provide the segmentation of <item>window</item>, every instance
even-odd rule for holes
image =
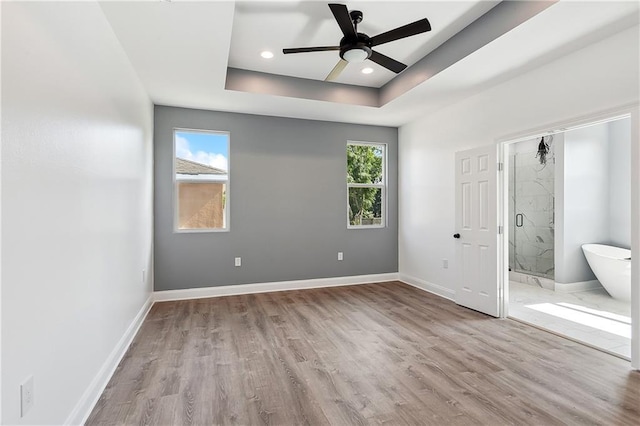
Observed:
[[[174,216],[175,230],[180,232],[225,231],[229,228],[229,134],[225,132],[174,129],[174,146],[175,212]]]
[[[373,228],[385,226],[386,193],[386,144],[350,142],[347,145],[347,186],[348,198],[347,202],[348,218],[348,228]]]

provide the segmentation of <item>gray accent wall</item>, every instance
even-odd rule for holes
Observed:
[[[387,273],[398,272],[397,179],[398,136],[396,128],[358,125],[156,106],[154,134],[154,212],[155,290],[166,290]],[[173,181],[172,172],[174,127],[230,132],[230,232],[178,233],[173,232]],[[378,229],[347,229],[346,144],[348,140],[386,143],[388,159],[388,188],[387,227]],[[242,267],[234,267],[234,257],[242,257]],[[344,252],[344,261],[337,261],[338,251]]]

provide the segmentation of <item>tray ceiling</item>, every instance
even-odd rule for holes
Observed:
[[[235,8],[229,57],[229,67],[266,73],[323,81],[339,60],[339,52],[335,51],[283,55],[282,48],[339,45],[342,34],[326,2],[237,2]],[[363,12],[363,21],[358,26],[358,31],[372,36],[426,17],[431,23],[432,31],[375,47],[379,52],[411,66],[496,5],[498,1],[382,2],[344,2],[350,10],[359,10]],[[349,64],[335,82],[379,88],[397,75],[371,61],[358,64]],[[274,57],[270,59],[261,58],[260,53],[265,50],[273,52]],[[364,74],[360,71],[367,66],[373,69],[372,74]]]

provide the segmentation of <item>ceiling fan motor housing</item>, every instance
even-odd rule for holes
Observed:
[[[359,50],[366,53],[366,57],[359,57],[358,60],[363,61],[369,58],[372,53],[370,37],[363,33],[357,33],[357,37],[355,40],[351,38],[343,37],[340,42],[340,57],[345,60],[349,61],[349,59],[344,56],[346,52],[353,50]]]

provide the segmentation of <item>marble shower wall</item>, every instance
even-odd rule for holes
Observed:
[[[550,143],[551,149],[546,164],[542,166],[536,156],[538,141],[528,141],[512,145],[509,168],[509,224],[510,228],[509,245],[509,260],[511,270],[547,278],[554,279],[554,183],[555,159],[553,155],[553,142]],[[522,226],[516,226],[516,214],[522,214]]]

